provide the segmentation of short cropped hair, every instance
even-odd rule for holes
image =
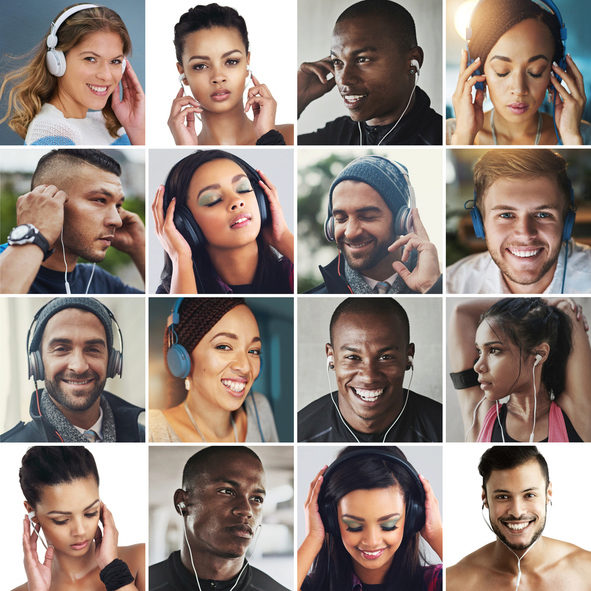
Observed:
[[[478,468],[479,472],[483,479],[482,487],[486,490],[486,485],[493,471],[498,470],[508,470],[520,466],[533,460],[537,461],[539,465],[545,480],[547,489],[550,481],[548,465],[544,457],[538,450],[536,446],[504,446],[494,446],[485,451],[481,458]]]
[[[416,31],[415,23],[411,14],[403,7],[399,4],[390,0],[362,0],[346,8],[337,19],[336,24],[345,20],[368,16],[378,16],[381,22],[386,22],[392,28],[393,34],[397,41],[401,49],[406,51],[412,49],[417,46]]]
[[[405,310],[397,301],[390,297],[385,298],[365,297],[348,298],[339,304],[332,315],[329,328],[330,341],[332,344],[334,328],[342,315],[347,314],[369,314],[380,315],[387,319],[388,316],[398,318],[401,322],[404,328],[406,341],[408,343],[410,339],[410,328],[408,316]]]
[[[500,179],[506,178],[513,179],[520,178],[533,179],[541,176],[556,180],[560,191],[564,197],[566,211],[570,205],[571,199],[571,184],[567,174],[567,162],[560,154],[548,149],[497,149],[486,152],[474,165],[474,182],[476,206],[482,207],[483,196],[493,183]]]
[[[93,149],[55,149],[41,157],[33,174],[31,182],[31,190],[35,187],[41,184],[53,174],[65,166],[76,166],[84,163],[93,166],[117,176],[121,176],[121,167],[119,163],[111,157],[99,150]]]
[[[182,477],[182,485],[184,489],[190,488],[197,477],[207,474],[213,462],[223,462],[223,457],[233,454],[240,453],[249,455],[257,460],[262,466],[262,462],[257,454],[249,448],[244,446],[210,446],[197,452],[188,459],[184,467]]]

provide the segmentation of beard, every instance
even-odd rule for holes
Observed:
[[[106,382],[106,378],[101,381],[97,373],[90,370],[79,376],[71,376],[66,377],[64,373],[60,373],[56,375],[54,380],[45,379],[45,388],[52,399],[68,410],[76,412],[80,412],[88,410],[96,401],[102,393]],[[89,391],[76,395],[70,393],[66,393],[59,385],[64,377],[67,379],[94,379],[94,387]]]
[[[491,528],[495,534],[506,546],[515,551],[525,550],[531,547],[539,538],[542,534],[546,524],[547,507],[542,518],[540,518],[540,522],[538,526],[531,536],[530,540],[527,543],[517,544],[510,542],[500,529],[496,523],[491,523]],[[516,519],[516,521],[522,520],[525,521],[525,519]]]
[[[340,251],[344,255],[349,267],[358,272],[363,273],[363,271],[372,269],[378,265],[384,258],[389,256],[388,248],[394,240],[389,238],[385,241],[380,242],[376,241],[373,248],[370,252],[366,253],[361,256],[357,256],[349,250],[344,239],[337,240],[337,246]],[[360,244],[368,240],[367,236],[360,239],[356,239],[353,243]],[[369,237],[370,240],[375,237]]]

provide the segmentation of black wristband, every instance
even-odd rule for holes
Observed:
[[[478,375],[472,367],[463,371],[449,374],[452,381],[455,389],[458,390],[464,389],[476,386],[478,386]]]
[[[272,129],[266,133],[258,138],[255,145],[285,145],[285,140],[282,134],[278,130]]]
[[[104,584],[107,591],[114,591],[134,582],[134,578],[131,573],[127,564],[123,561],[116,558],[101,570],[99,575],[101,580]]]

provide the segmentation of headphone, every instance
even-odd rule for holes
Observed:
[[[416,202],[414,189],[411,184],[408,172],[405,166],[395,161],[378,156],[373,156],[377,158],[382,158],[396,167],[403,176],[406,182],[409,192],[409,196],[407,204],[400,207],[394,214],[394,236],[401,236],[409,233],[413,230],[411,210],[416,207]],[[334,229],[335,223],[332,207],[332,196],[329,196],[328,209],[328,214],[324,224],[324,230],[325,238],[330,242],[335,242],[335,233]],[[411,66],[415,61],[418,67],[418,60],[411,60]],[[382,197],[387,206],[388,202]]]
[[[336,503],[326,500],[326,486],[337,467],[350,460],[362,456],[383,459],[402,468],[410,476],[414,490],[406,497],[406,510],[404,530],[404,535],[407,536],[419,532],[425,524],[426,517],[425,510],[425,492],[417,472],[409,463],[386,448],[365,448],[361,447],[346,452],[335,460],[325,471],[321,488],[319,493],[318,504],[319,512],[326,531],[336,537],[340,537],[340,532]],[[363,483],[360,483],[360,488],[363,488]]]
[[[66,59],[63,52],[54,48],[58,45],[57,31],[60,27],[69,17],[78,12],[93,8],[98,8],[99,6],[92,4],[83,4],[74,6],[62,13],[58,19],[52,23],[50,32],[46,40],[47,47],[46,64],[48,71],[53,75],[57,77],[63,77],[66,71]],[[127,62],[124,57],[121,64],[122,70],[122,75],[125,71]]]
[[[414,73],[417,78],[420,74],[420,65],[417,59],[412,59],[410,63],[411,69],[411,73]]]
[[[45,372],[40,349],[41,337],[38,333],[44,331],[47,321],[56,313],[64,309],[77,308],[96,314],[102,324],[102,320],[96,313],[98,305],[116,326],[121,347],[120,351],[111,346],[109,350],[106,377],[112,378],[118,375],[122,377],[123,349],[122,333],[118,323],[110,309],[94,298],[71,298],[72,304],[59,309],[59,301],[63,298],[55,298],[38,310],[28,330],[26,342],[28,362],[28,377],[32,377],[36,381],[41,381],[45,379]],[[39,319],[48,306],[57,301],[58,309],[46,318]],[[29,349],[34,341],[38,341],[34,350]],[[31,340],[31,330],[33,332]]]
[[[180,313],[179,315],[180,306],[184,298],[180,297],[176,301],[172,311],[167,322],[167,335],[168,349],[166,355],[166,363],[169,370],[174,377],[184,379],[189,375],[191,367],[191,359],[190,355],[184,346],[178,343],[178,336],[175,330],[175,325],[178,325],[180,320]]]
[[[556,17],[560,28],[560,37],[563,50],[562,55],[558,61],[558,66],[565,71],[567,66],[566,59],[566,51],[567,29],[557,5],[551,0],[532,0],[532,2]],[[474,61],[470,54],[469,43],[472,37],[472,29],[469,25],[466,30],[466,49],[468,56],[468,60],[467,67],[471,65]],[[474,87],[478,90],[485,90],[485,82],[477,82]],[[473,72],[474,77],[482,74],[481,68],[479,68]],[[561,82],[561,78],[556,75],[558,82]],[[482,69],[485,64],[481,64]]]

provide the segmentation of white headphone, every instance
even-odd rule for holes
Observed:
[[[83,4],[74,6],[67,10],[54,22],[52,22],[51,30],[46,40],[47,48],[46,63],[49,73],[57,77],[62,77],[66,71],[66,59],[63,52],[55,49],[58,43],[57,33],[59,28],[69,17],[78,12],[92,8],[98,8],[98,6],[93,4]],[[121,65],[123,74],[126,68],[126,60],[124,57]]]
[[[412,59],[410,63],[412,69],[415,71],[410,73],[414,73],[416,77],[418,77],[420,73],[420,65],[417,59]]]
[[[334,369],[334,357],[333,355],[329,355],[328,357],[327,355],[327,369]]]

